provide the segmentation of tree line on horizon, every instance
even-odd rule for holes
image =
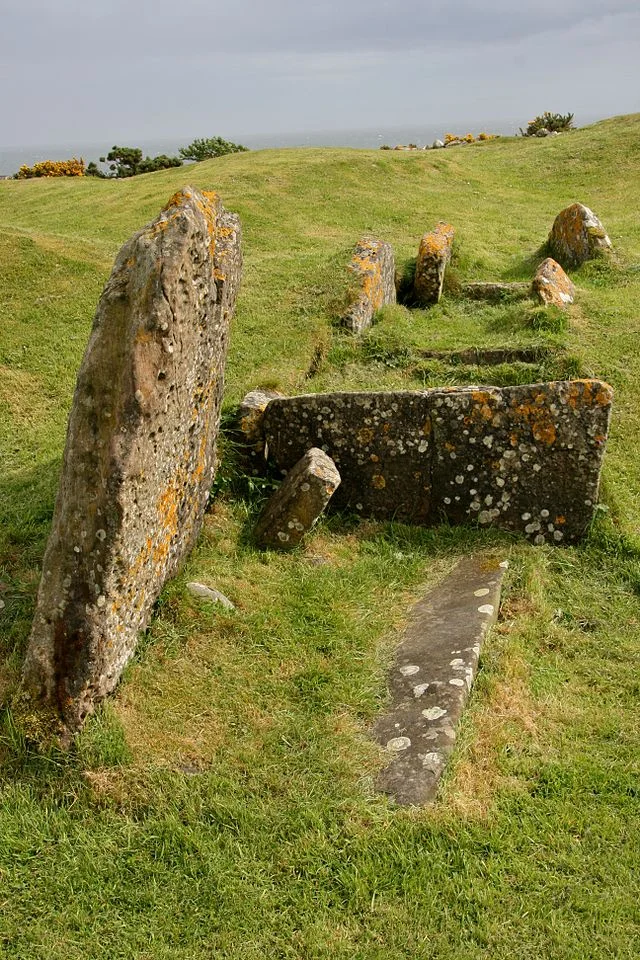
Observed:
[[[160,154],[154,157],[143,157],[142,149],[135,147],[114,145],[107,155],[99,158],[100,164],[109,164],[109,172],[104,172],[94,160],[85,166],[83,158],[58,161],[47,160],[37,163],[32,166],[22,165],[14,179],[26,179],[40,177],[91,176],[102,179],[125,178],[169,168],[182,166],[184,162],[199,162],[228,154],[248,151],[247,147],[219,137],[197,138],[188,145],[179,149],[177,157]]]

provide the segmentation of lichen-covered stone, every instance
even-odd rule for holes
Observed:
[[[575,203],[559,213],[554,222],[548,241],[549,254],[565,268],[577,267],[586,261],[608,252],[611,248],[611,242],[601,222],[589,208],[580,203]]]
[[[355,333],[359,333],[371,326],[375,313],[383,306],[396,303],[395,272],[395,262],[392,248],[389,243],[370,237],[364,237],[357,244],[349,267],[354,283],[352,300],[342,319],[342,324]]]
[[[256,526],[255,539],[261,547],[288,550],[297,546],[305,534],[312,528],[341,482],[341,478],[334,462],[320,449],[310,448],[287,474],[281,485],[268,502]]]
[[[416,264],[414,284],[414,299],[419,305],[426,306],[437,303],[441,297],[446,267],[450,263],[454,233],[454,229],[450,224],[440,221],[432,232],[425,234],[420,242]]]
[[[240,438],[240,454],[248,470],[253,473],[261,471],[264,467],[265,451],[265,445],[263,424],[264,414],[267,405],[271,400],[283,396],[279,392],[266,389],[256,389],[245,396],[238,407],[237,420],[237,425]]]
[[[343,481],[331,504],[377,518],[425,524],[442,518],[452,522],[471,522],[520,532],[536,543],[566,543],[580,538],[589,525],[597,502],[601,464],[608,431],[612,399],[611,387],[597,380],[577,380],[501,388],[471,387],[396,393],[345,393],[309,395],[271,401],[265,413],[265,432],[271,456],[280,469],[288,470],[309,446],[319,446],[335,461]]]
[[[485,300],[493,302],[499,302],[504,300],[524,298],[528,297],[531,292],[530,284],[523,282],[470,282],[462,285],[461,291],[464,296],[475,300]]]
[[[425,523],[429,515],[431,496],[430,470],[431,424],[427,394],[417,391],[390,393],[342,393],[307,395],[271,401],[265,413],[265,432],[270,456],[281,470],[290,469],[309,447],[320,447],[330,456],[339,470],[342,482],[332,501],[332,507],[351,509],[365,515],[382,519],[393,518],[408,522]]]
[[[165,581],[173,575],[198,535],[216,467],[216,443],[229,329],[241,273],[240,228],[237,217],[225,211],[218,197],[186,188],[175,195],[160,215],[123,245],[98,306],[90,339],[79,373],[69,424],[60,485],[24,670],[25,687],[72,731],[78,728],[95,702],[114,688]]]
[[[538,267],[532,283],[532,292],[544,306],[552,305],[563,309],[574,301],[575,293],[575,286],[560,265],[551,258],[546,258]]]

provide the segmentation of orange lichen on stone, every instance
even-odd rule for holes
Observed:
[[[386,481],[383,475],[377,474],[372,477],[371,483],[374,488],[378,489],[382,489],[386,487]]]

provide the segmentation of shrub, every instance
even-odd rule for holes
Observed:
[[[573,120],[574,114],[570,113],[564,115],[548,111],[528,122],[526,130],[520,129],[521,136],[534,136],[541,130],[545,129],[551,132],[561,132],[569,130],[573,128]]]
[[[23,164],[14,178],[18,179],[23,179],[45,177],[80,177],[85,175],[85,167],[83,159],[72,158],[72,159],[61,161],[56,161],[48,160],[36,163],[31,167]]]
[[[143,159],[142,150],[138,148],[114,146],[107,156],[99,158],[101,163],[109,162],[111,172],[110,176],[117,178],[127,178],[138,175],[172,167],[178,167],[182,165],[182,160],[178,157],[170,157],[166,155],[159,155],[153,158],[147,157]],[[93,163],[91,175],[101,176],[93,170],[98,170],[97,166]]]
[[[190,160],[198,162],[224,155],[237,152],[245,152],[249,149],[242,145],[233,143],[220,137],[214,137],[207,139],[197,139],[187,146],[180,148],[179,155],[182,160]]]
[[[465,142],[471,143],[475,142],[475,138],[472,133],[467,133],[463,138]]]

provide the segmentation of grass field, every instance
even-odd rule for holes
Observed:
[[[218,191],[244,224],[245,271],[228,361],[225,421],[244,392],[259,385],[289,392],[513,382],[586,374],[603,377],[615,388],[614,420],[606,457],[601,508],[587,540],[576,548],[534,548],[513,537],[475,529],[421,529],[334,516],[320,523],[303,549],[288,556],[257,553],[247,536],[269,484],[236,476],[229,442],[201,539],[181,576],[164,590],[153,622],[115,696],[90,720],[70,755],[30,751],[7,708],[0,729],[0,957],[15,960],[179,960],[285,958],[365,960],[576,960],[637,957],[640,950],[639,859],[640,446],[637,441],[640,404],[640,114],[547,140],[498,140],[463,148],[415,153],[320,149],[253,152],[123,181],[5,181],[0,186],[0,700],[9,703],[28,635],[59,473],[68,409],[97,300],[119,246],[185,183]],[[438,802],[428,810],[397,810],[372,788],[382,758],[366,732],[385,702],[385,672],[409,606],[461,556],[476,548],[509,556],[511,565],[500,622],[486,642],[476,685]],[[447,295],[432,311],[385,310],[370,332],[357,342],[335,327],[351,247],[364,231],[392,242],[401,269],[415,256],[420,235],[442,217],[456,225],[456,250]],[[614,261],[591,263],[573,274],[579,295],[566,320],[526,302],[483,307],[455,295],[460,280],[529,279],[556,212],[577,199],[593,208],[607,227],[616,251]],[[546,346],[552,353],[541,363],[477,368],[424,359],[423,350],[506,344]],[[187,596],[186,579],[209,581],[238,605],[230,614]]]

